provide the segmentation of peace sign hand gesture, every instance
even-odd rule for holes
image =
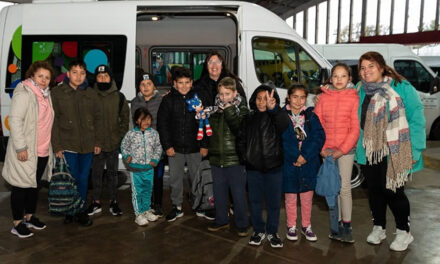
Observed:
[[[276,104],[276,99],[274,97],[275,88],[274,90],[273,88],[271,92],[270,95],[268,91],[266,91],[267,101],[267,106],[268,110],[273,110],[275,108]]]

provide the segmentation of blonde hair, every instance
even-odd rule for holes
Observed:
[[[228,77],[224,77],[226,78],[221,79],[218,85],[218,90],[221,87],[234,91],[237,91],[236,86],[236,82],[234,78]]]

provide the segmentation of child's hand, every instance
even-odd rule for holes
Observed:
[[[321,151],[320,155],[325,158],[326,157],[332,154],[333,153],[328,150],[329,149],[324,149],[326,150]]]
[[[166,150],[166,152],[167,156],[172,157],[176,156],[175,155],[174,147],[173,149],[172,147]]]
[[[126,159],[126,163],[131,163],[132,159],[131,155],[130,157],[129,155]]]
[[[201,105],[198,106],[197,105],[195,109],[197,114],[198,114],[205,108]]]
[[[307,162],[302,155],[300,155],[295,163],[292,164],[295,166],[300,167],[306,163]]]
[[[269,110],[273,110],[275,108],[276,104],[276,99],[274,97],[274,93],[275,89],[272,89],[271,93],[269,94],[268,90],[267,92],[266,90],[267,103],[267,107]]]
[[[343,154],[341,151],[337,150],[332,153],[331,154],[334,159],[335,160],[341,157]]]
[[[152,167],[156,167],[158,165],[154,162],[150,161],[149,163]]]

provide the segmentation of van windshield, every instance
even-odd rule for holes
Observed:
[[[265,37],[255,37],[252,44],[255,69],[258,79],[261,83],[272,81],[277,87],[287,89],[292,83],[303,83],[311,92],[320,85],[321,79],[321,68],[301,46],[292,41],[281,39]]]

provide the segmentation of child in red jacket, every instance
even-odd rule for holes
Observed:
[[[329,237],[336,240],[350,243],[354,242],[351,226],[352,203],[351,186],[351,178],[356,144],[359,136],[360,128],[358,117],[359,98],[356,90],[351,82],[351,69],[346,64],[338,63],[332,68],[331,75],[328,84],[321,88],[322,92],[315,107],[315,112],[318,116],[326,134],[326,140],[321,153],[322,157],[332,156],[337,162],[341,178],[341,188],[335,208],[330,208],[330,215],[331,233]]]

